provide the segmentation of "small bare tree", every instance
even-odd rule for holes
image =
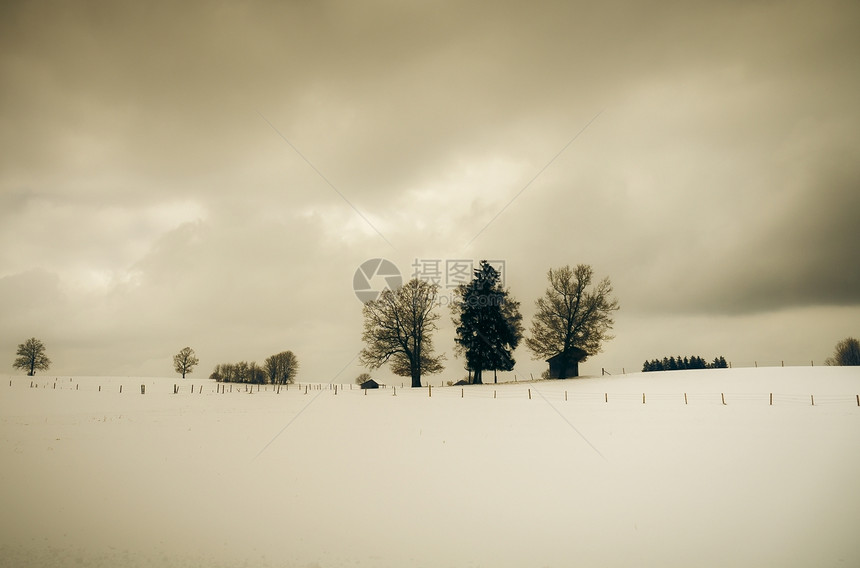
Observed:
[[[175,371],[181,374],[183,379],[185,379],[187,373],[193,372],[193,368],[200,362],[197,358],[193,349],[189,347],[185,347],[177,354],[173,358]]]
[[[12,367],[26,371],[28,376],[34,376],[36,371],[46,371],[50,368],[51,360],[46,356],[44,344],[39,340],[35,338],[30,338],[23,343],[18,345],[16,353],[17,357]]]
[[[825,361],[827,365],[840,366],[860,366],[860,341],[853,337],[849,337],[838,342],[835,348],[834,355]]]
[[[355,384],[361,385],[370,380],[371,380],[371,376],[370,374],[365,372],[366,373],[361,373],[355,380]]]

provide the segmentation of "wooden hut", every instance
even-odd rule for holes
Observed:
[[[376,389],[380,388],[380,384],[374,380],[370,379],[360,384],[360,388],[363,389]]]
[[[549,376],[553,379],[565,379],[579,376],[579,371],[578,366],[579,362],[587,356],[586,352],[576,347],[572,347],[567,350],[556,355],[546,360],[549,365]]]

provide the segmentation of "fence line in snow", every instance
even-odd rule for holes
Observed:
[[[541,399],[549,401],[599,405],[620,404],[669,404],[696,405],[705,404],[729,406],[733,404],[778,406],[793,405],[824,406],[850,404],[860,408],[860,394],[847,395],[829,395],[772,393],[647,393],[583,392],[551,389],[547,390],[523,384],[514,388],[508,383],[500,388],[491,388],[490,384],[477,388],[461,386],[435,387],[431,384],[421,389],[400,387],[400,395],[450,398],[515,399]],[[189,385],[187,389],[175,382],[171,391],[174,395],[191,394],[259,394],[305,396],[316,391],[330,391],[333,397],[341,393],[383,396],[397,396],[397,386],[380,385],[380,389],[363,389],[355,385],[309,383],[311,384],[256,385],[237,383],[216,383],[214,389],[209,385]],[[68,382],[58,378],[37,378],[25,377],[30,389],[69,390],[80,391],[82,382],[75,383],[71,377]],[[123,393],[123,384],[109,384],[110,389],[104,389],[102,385],[88,380],[83,390],[88,391]],[[9,379],[9,387],[26,381]],[[146,394],[146,384],[140,384],[140,395]],[[149,393],[163,394],[150,387]]]

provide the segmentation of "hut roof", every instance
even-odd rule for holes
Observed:
[[[576,347],[570,347],[570,348],[553,356],[545,361],[551,364],[563,360],[579,362],[588,355],[584,350]]]

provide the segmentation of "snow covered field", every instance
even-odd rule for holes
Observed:
[[[365,391],[329,387],[246,393],[240,385],[221,395],[208,380],[40,377],[7,378],[0,388],[0,565],[12,567],[169,566],[325,567],[752,566],[860,566],[860,411],[860,369],[807,367],[666,372],[561,381],[442,388]]]

